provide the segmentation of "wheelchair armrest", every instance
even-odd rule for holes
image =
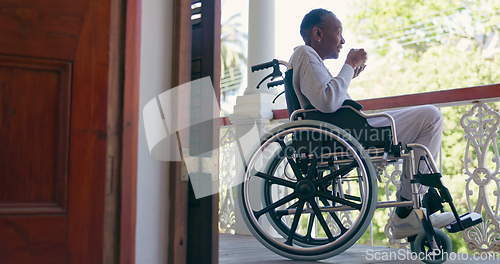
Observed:
[[[361,116],[367,119],[371,118],[382,117],[388,119],[391,128],[392,134],[392,140],[393,145],[397,145],[398,143],[396,127],[395,121],[393,117],[389,114],[384,112],[369,114],[365,113],[361,111],[357,111]]]
[[[348,99],[344,101],[341,107],[342,108],[343,108],[347,107],[352,109],[356,112],[361,115],[363,115],[360,111],[363,107],[362,105],[353,100]],[[300,114],[306,113],[309,112],[320,112],[319,110],[315,109],[299,109],[291,113],[290,118],[291,121],[296,120],[296,117]]]
[[[353,100],[348,99],[344,101],[342,105],[345,106],[350,106],[359,111],[360,110],[364,107],[363,106],[357,102]]]
[[[313,112],[320,112],[319,110],[315,109],[300,109],[293,111],[290,115],[289,120],[292,121],[296,120],[297,116],[304,113]]]
[[[394,118],[390,115],[386,113],[383,112],[370,114],[365,113],[360,110],[364,107],[362,105],[353,100],[348,99],[343,102],[343,104],[340,108],[350,108],[355,112],[361,116],[367,119],[371,118],[382,117],[388,119],[391,128],[393,145],[397,145],[398,143],[396,131],[396,126]]]
[[[394,118],[390,115],[386,113],[383,112],[370,114],[365,113],[359,109],[356,109],[353,105],[349,104],[351,103],[345,104],[345,101],[342,107],[341,105],[341,108],[349,108],[355,112],[357,114],[366,119],[380,117],[388,119],[392,134],[392,144],[394,145],[398,145],[396,126]],[[312,112],[317,111],[315,112],[320,112],[319,110],[315,109],[301,109],[294,111],[290,116],[290,120],[293,121],[295,120],[296,116],[303,113]],[[361,105],[351,100],[348,100],[353,102],[362,107]]]

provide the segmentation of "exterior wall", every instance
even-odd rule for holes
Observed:
[[[156,161],[150,156],[146,141],[141,111],[139,131],[138,162],[137,203],[136,244],[136,263],[140,264],[144,263],[153,264],[167,262],[168,236],[168,165],[164,162]],[[172,20],[173,0],[143,0],[142,5],[141,68],[140,109],[151,99],[169,87],[171,80]]]

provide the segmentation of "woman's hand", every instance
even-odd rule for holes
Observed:
[[[363,49],[351,49],[348,54],[345,63],[350,65],[351,67],[355,69],[365,64],[367,59],[367,54],[365,50]]]
[[[355,78],[365,69],[366,65],[364,64],[355,68],[354,69],[354,73],[353,78]]]

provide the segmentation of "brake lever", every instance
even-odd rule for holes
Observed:
[[[284,91],[283,91],[277,95],[273,100],[272,103],[274,104],[277,99],[283,94],[286,92]]]

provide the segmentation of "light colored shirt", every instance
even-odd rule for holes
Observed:
[[[338,75],[334,78],[324,64],[322,59],[312,47],[304,45],[296,47],[289,61],[293,70],[293,83],[295,92],[302,108],[305,108],[311,105],[315,108],[322,112],[329,113],[334,112],[341,107],[344,101],[350,98],[347,91],[354,74],[354,68],[345,63]]]

